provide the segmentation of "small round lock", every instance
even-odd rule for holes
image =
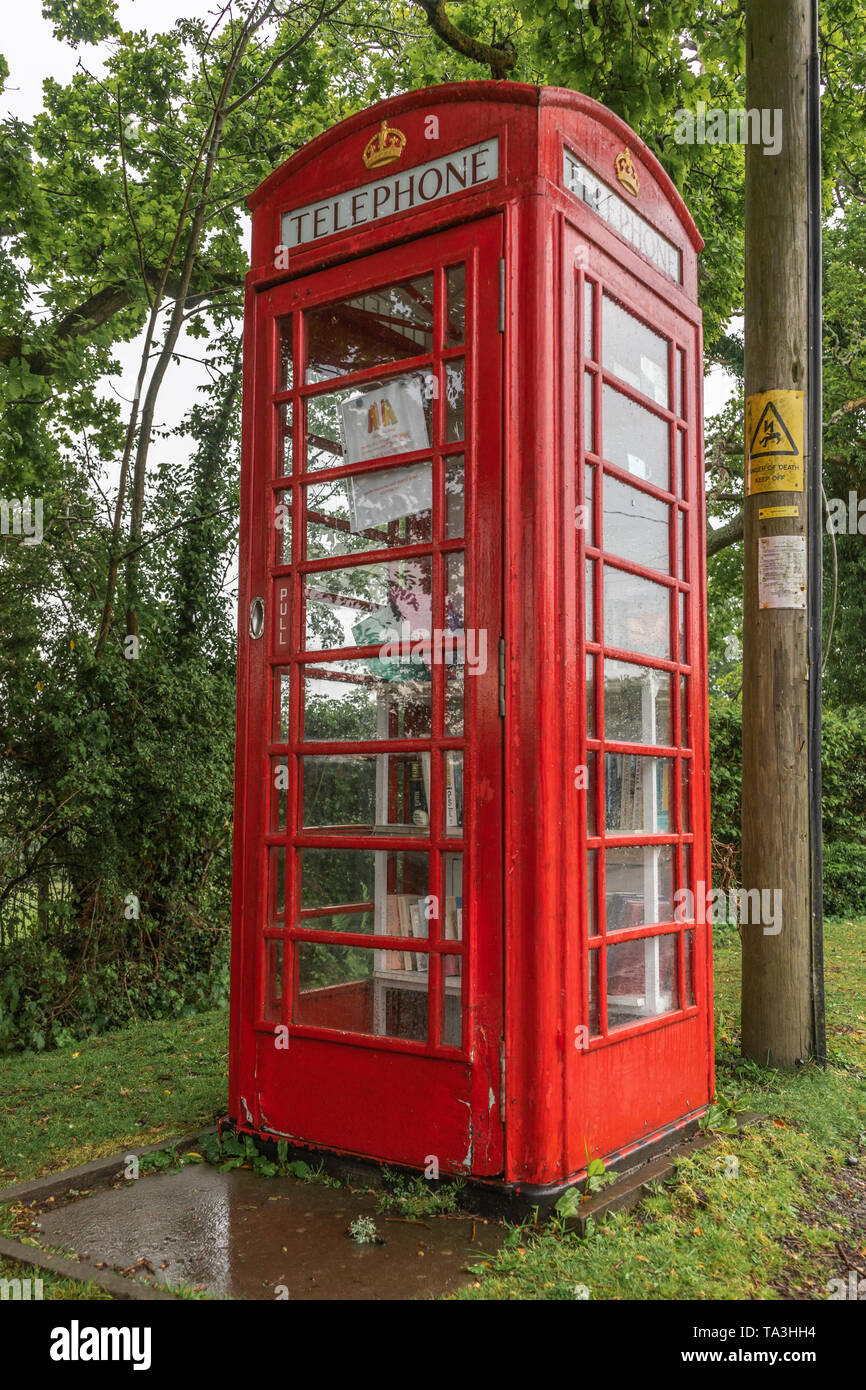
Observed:
[[[264,629],[264,600],[260,597],[256,597],[251,602],[250,607],[249,630],[251,638],[258,639],[262,637]]]

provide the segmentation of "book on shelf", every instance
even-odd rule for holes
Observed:
[[[385,930],[387,935],[398,936],[402,934],[399,900],[397,895],[389,894],[386,898],[386,915]],[[389,970],[398,970],[403,969],[403,953],[395,949],[389,948],[384,951],[384,969]]]
[[[427,939],[429,935],[429,924],[424,911],[426,899],[413,894],[399,893],[387,895],[385,929],[388,935],[401,936],[418,940]],[[383,968],[388,971],[406,970],[427,973],[429,963],[427,952],[387,948],[383,952],[384,957]]]
[[[410,900],[409,911],[413,937],[417,939],[426,939],[429,935],[429,924],[424,911],[424,898]],[[428,955],[424,952],[414,952],[415,969],[420,972],[426,972],[429,966]]]
[[[444,757],[445,781],[445,799],[446,829],[462,831],[463,815],[463,753],[455,750],[447,750]]]
[[[411,759],[409,766],[409,817],[411,825],[425,829],[429,824],[429,754],[422,754],[418,757]],[[427,759],[426,769],[424,759]]]
[[[657,761],[656,768],[656,829],[660,832],[669,830],[671,822],[671,766],[668,759]]]
[[[462,941],[462,896],[447,896],[445,907],[445,940]],[[459,975],[461,970],[461,957],[447,953],[444,957],[444,976],[451,977]]]

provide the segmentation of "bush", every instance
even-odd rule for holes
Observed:
[[[822,766],[823,770],[824,910],[830,916],[866,916],[866,708],[854,707],[847,710],[824,710]],[[714,882],[727,888],[731,873],[739,883],[740,857],[742,757],[741,705],[718,696],[710,696],[710,768]]]

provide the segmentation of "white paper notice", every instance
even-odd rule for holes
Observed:
[[[759,609],[807,609],[807,582],[806,537],[788,536],[759,537],[758,569]]]
[[[355,474],[345,480],[350,512],[350,531],[354,533],[407,516],[418,516],[432,509],[432,466],[428,461],[403,467]]]
[[[417,378],[401,377],[351,397],[340,404],[345,463],[354,463],[430,447],[422,396],[423,382]]]

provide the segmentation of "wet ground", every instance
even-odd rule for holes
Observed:
[[[434,1296],[473,1281],[466,1267],[503,1244],[504,1227],[471,1216],[429,1217],[410,1222],[377,1212],[377,1194],[332,1188],[291,1178],[264,1178],[244,1169],[226,1173],[199,1163],[179,1170],[144,1176],[120,1188],[106,1189],[43,1212],[37,1219],[42,1244],[118,1270],[152,1274],[156,1282],[190,1286],[237,1298],[309,1300],[401,1300]],[[384,1244],[358,1244],[346,1234],[348,1225],[361,1215],[372,1219]]]

